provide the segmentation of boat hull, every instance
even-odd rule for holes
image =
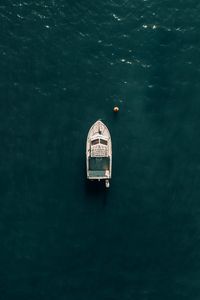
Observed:
[[[93,124],[90,129],[88,133],[86,145],[86,160],[87,178],[90,180],[107,180],[111,178],[112,172],[112,145],[110,132],[106,126],[102,121],[99,120]]]

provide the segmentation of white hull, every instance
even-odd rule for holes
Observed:
[[[110,133],[108,129],[104,123],[99,120],[93,124],[88,133],[86,145],[86,162],[87,174],[87,178],[91,180],[105,180],[107,188],[109,184],[109,179],[111,178],[112,172],[112,146]]]

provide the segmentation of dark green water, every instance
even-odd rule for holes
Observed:
[[[200,142],[199,138],[200,120],[200,38],[200,5],[198,1],[121,0],[83,1],[46,0],[30,1],[2,1],[0,5],[0,19],[1,23],[0,42],[0,146],[0,300],[51,300],[111,299],[130,300],[200,300]],[[88,185],[85,178],[85,145],[87,133],[91,125],[100,118],[109,126],[113,142],[113,177],[109,192],[100,186]],[[121,109],[117,116],[112,113],[115,104]]]

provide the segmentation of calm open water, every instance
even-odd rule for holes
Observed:
[[[1,24],[0,41],[0,201],[0,300],[19,300],[78,300],[83,299],[106,300],[200,300],[200,85],[200,2],[195,0],[129,0],[75,1],[53,0],[21,1],[17,0],[7,1],[0,2],[0,20]],[[109,192],[101,186],[87,184],[85,177],[85,145],[87,133],[91,125],[100,118],[109,126],[113,142],[113,177]],[[120,106],[120,112],[115,116],[112,110],[115,105]]]

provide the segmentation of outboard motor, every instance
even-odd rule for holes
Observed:
[[[106,188],[109,188],[110,186],[109,180],[107,179],[106,178],[105,183]]]

